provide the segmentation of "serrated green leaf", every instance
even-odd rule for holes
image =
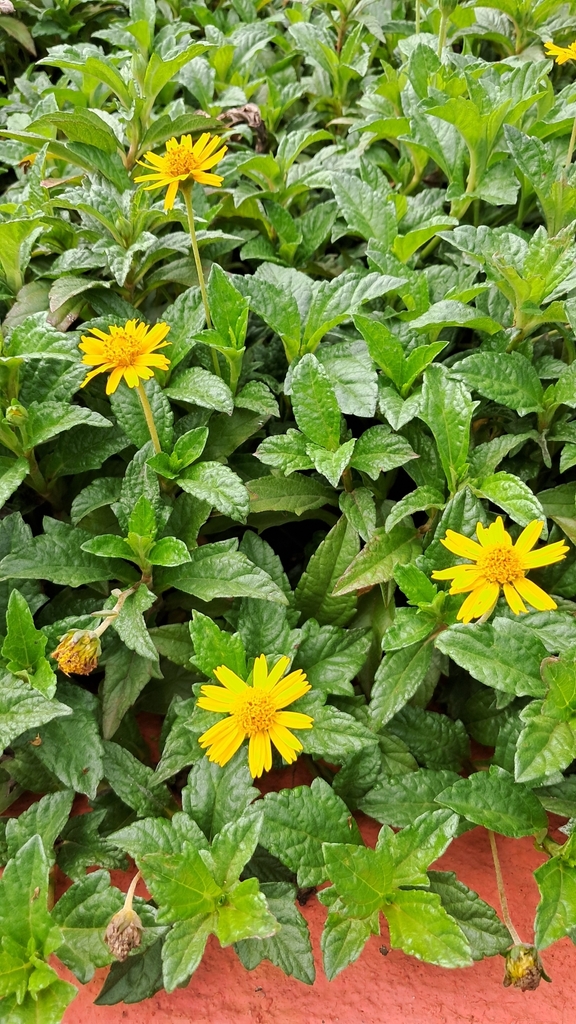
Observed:
[[[446,806],[474,822],[501,834],[511,837],[537,834],[547,827],[547,818],[541,804],[526,785],[515,782],[512,775],[500,768],[492,766],[488,772],[476,772],[468,778],[460,780],[437,796],[437,802],[442,806]]]
[[[385,907],[385,913],[390,931],[390,942],[392,947],[401,949],[406,953],[424,961],[447,967],[468,967],[472,961],[470,947],[464,933],[456,922],[444,909],[439,896],[435,893],[416,890],[408,891],[398,891],[394,895],[393,901]]]
[[[540,697],[546,692],[540,674],[540,665],[546,654],[546,649],[536,634],[527,625],[511,619],[497,618],[491,623],[468,625],[455,625],[439,634],[436,640],[436,647],[485,684],[507,693]]]

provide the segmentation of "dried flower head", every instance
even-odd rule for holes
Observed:
[[[97,666],[101,651],[101,645],[98,635],[92,630],[70,630],[61,638],[60,642],[51,655],[58,663],[58,667],[67,675],[74,674],[87,675],[94,671]]]
[[[547,981],[551,980],[545,974],[538,952],[535,947],[529,947],[522,945],[515,945],[506,953],[506,969],[503,983],[505,987],[513,986],[523,991],[533,991],[538,987],[542,978]]]
[[[125,906],[114,915],[106,929],[104,940],[110,951],[117,960],[124,961],[132,950],[140,946],[143,929],[142,922],[138,915],[131,907]]]

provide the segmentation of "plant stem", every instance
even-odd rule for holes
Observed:
[[[567,157],[565,163],[565,171],[571,165],[573,153],[576,142],[576,117],[575,117],[570,138],[568,152]]]
[[[137,390],[148,428],[156,455],[162,451],[150,403],[142,384],[138,384]]]
[[[487,830],[489,838],[494,865],[497,885],[503,920],[511,935],[515,945],[523,945],[522,941],[512,922],[510,915],[497,848],[495,835],[492,830]]]
[[[449,16],[449,11],[443,10],[441,14],[441,18],[439,30],[439,34],[437,55],[441,60],[446,43],[447,32]]]
[[[118,597],[115,606],[111,609],[101,612],[91,613],[96,616],[104,614],[105,617],[98,627],[92,633],[99,638],[109,627],[120,612],[127,598],[137,590],[139,583],[122,592],[118,590],[112,591],[112,595]]]
[[[418,34],[420,33],[421,13],[421,0],[416,0],[415,13],[415,33]]]
[[[136,887],[137,884],[141,876],[141,872],[138,870],[131,882],[125,898],[124,909],[127,910],[132,910],[133,904],[133,899]]]
[[[211,329],[212,325],[206,289],[195,229],[191,193],[191,187],[189,184],[182,187],[186,207],[190,236],[198,279],[205,311],[207,327]]]

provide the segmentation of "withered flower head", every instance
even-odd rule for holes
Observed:
[[[115,914],[108,925],[104,936],[104,940],[110,951],[117,960],[124,961],[132,950],[140,946],[143,929],[141,920],[136,912],[130,908],[125,906]]]
[[[99,638],[95,632],[88,630],[70,630],[62,637],[58,645],[51,655],[58,663],[59,668],[67,675],[73,674],[88,675],[97,667],[101,651],[101,646]]]
[[[523,991],[532,991],[538,988],[542,978],[547,981],[551,980],[546,975],[536,947],[529,947],[522,945],[515,945],[506,953],[506,969],[503,983],[505,987],[513,986]]]

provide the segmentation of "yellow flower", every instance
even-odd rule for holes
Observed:
[[[560,66],[570,60],[576,60],[576,42],[572,43],[567,47],[562,47],[557,45],[550,41],[544,44],[547,56],[554,58],[555,62]]]
[[[171,344],[164,340],[169,330],[169,326],[161,322],[152,327],[136,320],[129,320],[122,326],[112,325],[107,333],[96,328],[92,328],[91,335],[82,336],[79,347],[85,353],[82,363],[98,367],[89,372],[82,383],[82,388],[99,373],[110,372],[106,387],[107,395],[115,392],[123,376],[129,388],[139,387],[141,380],[149,380],[153,375],[153,367],[165,370],[171,365],[166,357],[153,351]]]
[[[479,543],[450,529],[441,543],[452,553],[472,561],[474,565],[462,564],[432,573],[432,578],[440,580],[452,579],[450,594],[470,593],[461,606],[457,617],[465,623],[489,613],[495,606],[502,586],[507,603],[516,615],[527,611],[524,600],[537,610],[554,610],[557,606],[552,598],[525,576],[527,571],[563,560],[569,548],[562,540],[536,551],[531,551],[545,524],[537,519],[527,525],[513,546],[511,537],[504,528],[502,518],[498,519],[486,529],[478,522],[476,532]]]
[[[101,653],[101,647],[99,637],[95,632],[88,630],[71,630],[60,638],[60,642],[51,655],[58,663],[58,667],[67,675],[73,674],[88,675],[98,666],[98,660]]]
[[[228,147],[217,148],[221,141],[219,137],[205,133],[192,145],[191,135],[182,135],[179,144],[174,137],[166,143],[166,152],[164,156],[159,156],[150,151],[144,154],[148,164],[138,161],[141,166],[155,173],[139,176],[134,179],[136,183],[147,182],[147,191],[162,187],[167,187],[164,210],[172,210],[177,192],[182,182],[193,180],[206,185],[220,186],[223,180],[223,176],[206,172],[224,157]]]
[[[223,665],[214,670],[214,674],[223,687],[205,685],[200,689],[203,695],[198,701],[198,706],[206,710],[225,713],[229,716],[208,729],[199,739],[200,746],[208,748],[207,755],[210,760],[223,766],[229,761],[245,739],[249,736],[249,767],[252,777],[259,777],[272,766],[271,740],[287,763],[295,761],[303,746],[289,729],[311,729],[314,720],[306,714],[281,710],[302,696],[311,689],[304,673],[299,669],[284,677],[290,659],[282,656],[269,673],[266,658],[262,653],[254,662],[252,686],[250,686],[230,669]]]

